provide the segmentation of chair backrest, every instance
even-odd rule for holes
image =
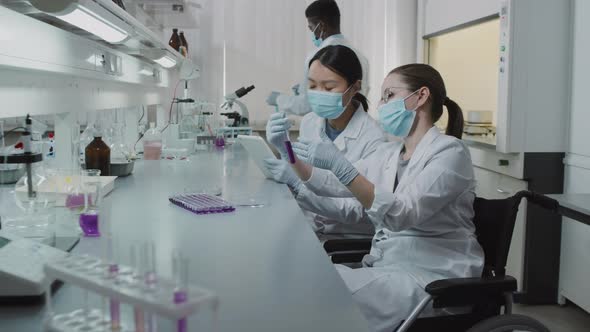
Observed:
[[[474,209],[475,213],[474,220],[477,238],[485,253],[485,263],[483,276],[501,276],[505,275],[505,268],[509,249],[519,205],[522,198],[528,196],[529,192],[525,191],[521,191],[511,197],[504,199],[487,199],[476,197],[474,203]]]

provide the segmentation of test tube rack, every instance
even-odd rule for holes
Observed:
[[[190,316],[207,305],[216,313],[219,303],[218,298],[213,292],[192,285],[186,286],[187,298],[185,303],[175,304],[173,300],[173,294],[178,284],[169,279],[158,277],[157,285],[151,289],[142,282],[138,282],[132,267],[118,265],[119,271],[116,278],[109,276],[108,271],[109,263],[100,259],[86,255],[78,255],[70,254],[60,260],[45,264],[44,269],[47,281],[46,299],[48,316],[45,322],[45,331],[52,332],[89,331],[103,331],[99,321],[105,314],[93,308],[83,319],[97,321],[95,328],[88,329],[76,324],[75,316],[80,314],[80,309],[75,312],[55,315],[51,309],[50,286],[53,281],[58,280],[68,283],[110,299],[119,301],[149,313],[160,315],[172,320],[178,320]],[[133,331],[123,326],[119,331]]]
[[[235,211],[235,207],[230,204],[230,203],[219,197],[202,193],[193,193],[191,194],[180,194],[169,197],[169,201],[174,204],[185,209],[197,214],[203,214],[226,213]]]

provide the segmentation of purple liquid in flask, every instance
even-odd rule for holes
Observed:
[[[80,215],[79,222],[81,228],[82,228],[83,232],[86,237],[100,237],[100,232],[98,226],[98,214],[95,212],[85,212]]]

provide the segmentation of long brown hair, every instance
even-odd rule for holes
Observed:
[[[443,110],[443,106],[446,106],[449,117],[446,130],[446,134],[461,139],[463,131],[464,121],[462,110],[459,105],[447,96],[446,88],[442,77],[438,71],[432,67],[426,64],[417,64],[410,64],[398,67],[391,71],[389,74],[395,74],[400,75],[402,81],[408,85],[410,90],[415,91],[423,87],[427,87],[430,91],[432,103],[431,114],[433,122],[438,121],[442,115]]]

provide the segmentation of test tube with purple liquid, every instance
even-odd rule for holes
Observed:
[[[188,259],[177,252],[175,252],[172,257],[173,273],[176,285],[173,294],[173,303],[179,305],[188,301],[188,274],[189,264]],[[186,318],[182,318],[177,321],[177,332],[187,332],[188,327]]]

